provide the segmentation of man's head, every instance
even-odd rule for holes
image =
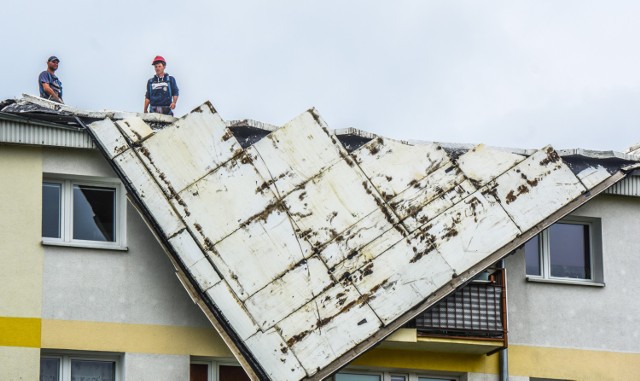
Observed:
[[[58,69],[59,59],[55,56],[50,56],[47,61],[47,65],[49,70],[54,72]]]
[[[152,62],[152,64],[154,67],[155,72],[157,76],[163,76],[166,65],[166,61],[163,57],[158,55],[159,56],[156,56]]]

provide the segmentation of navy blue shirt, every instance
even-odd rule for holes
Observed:
[[[152,78],[148,80],[145,98],[150,100],[150,106],[170,106],[173,96],[179,96],[179,90],[175,78],[165,73],[164,77],[161,78],[156,75]]]
[[[62,86],[61,82],[58,77],[53,74],[50,74],[47,70],[40,73],[38,80],[39,89],[40,93],[40,97],[47,99],[50,99],[50,95],[44,91],[43,83],[48,83],[51,89],[57,94],[59,98],[62,98]]]

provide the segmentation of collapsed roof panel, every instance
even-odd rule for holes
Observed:
[[[615,172],[594,165],[593,158],[576,175],[551,146],[526,154],[479,146],[453,152],[436,143],[410,144],[376,137],[348,151],[312,109],[250,144],[240,144],[208,102],[162,130],[152,131],[138,118],[91,123],[89,129],[129,189],[131,195],[188,281],[210,313],[212,322],[254,379],[286,380],[323,379],[433,303],[565,213],[624,176],[623,167],[635,160],[621,160]]]

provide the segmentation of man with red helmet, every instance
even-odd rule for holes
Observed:
[[[172,115],[176,105],[179,95],[179,90],[175,78],[165,73],[166,61],[162,56],[156,56],[153,60],[152,65],[154,66],[155,74],[147,83],[147,87],[145,96],[144,109],[144,113],[151,112]]]

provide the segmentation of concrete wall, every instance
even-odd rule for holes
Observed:
[[[125,380],[168,380],[187,379],[190,356],[230,357],[231,353],[211,326],[203,313],[191,300],[179,281],[169,259],[135,208],[126,201],[126,217],[127,251],[97,249],[63,246],[44,246],[44,258],[42,276],[42,346],[51,354],[51,350],[123,353],[121,368]],[[41,188],[42,175],[114,180],[117,176],[97,151],[45,148],[42,154],[42,166],[37,177],[37,189]]]
[[[508,279],[509,339],[512,348],[511,364],[522,363],[521,371],[535,377],[566,378],[574,379],[582,374],[587,379],[627,379],[640,378],[640,363],[640,305],[636,294],[640,287],[640,239],[640,198],[604,195],[596,198],[572,214],[581,216],[602,218],[604,287],[593,287],[581,285],[555,284],[527,282],[525,278],[525,263],[522,249],[506,259]],[[559,355],[564,361],[556,361]],[[528,364],[534,360],[537,365]]]
[[[126,380],[146,381],[167,380],[186,380],[189,372],[190,357],[185,355],[163,355],[131,353],[127,353],[124,358],[123,365],[123,375]]]
[[[41,317],[43,250],[40,245],[41,233],[41,169],[42,162],[40,149],[5,145],[0,144],[0,183],[2,187],[0,194],[0,268],[2,272],[0,279],[0,380],[32,380],[38,378]]]
[[[70,247],[46,246],[43,278],[45,286],[43,297],[43,318],[69,320],[206,327],[210,326],[203,313],[195,306],[175,275],[174,270],[168,258],[134,207],[127,203],[127,238],[128,252]],[[49,174],[76,175],[115,178],[116,176],[97,151],[75,150],[48,150],[44,151],[43,170]]]

